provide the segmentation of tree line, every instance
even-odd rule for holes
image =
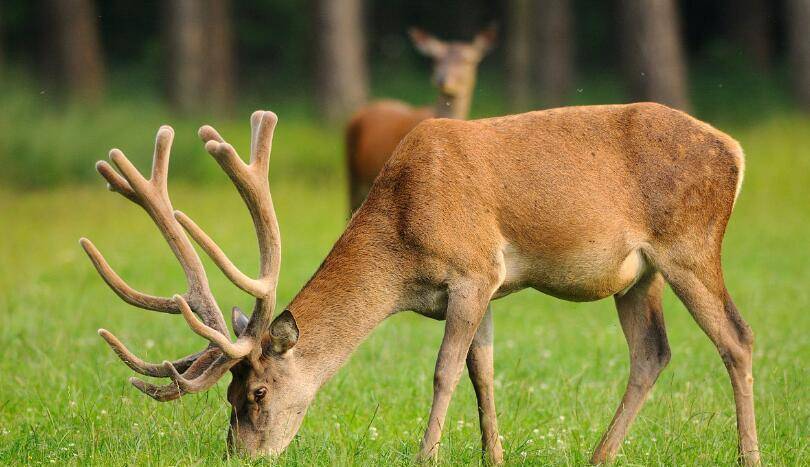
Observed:
[[[616,0],[596,3],[571,0],[492,0],[435,2],[395,0],[383,3],[370,0],[280,0],[275,7],[254,1],[210,0],[169,0],[141,5],[147,13],[132,12],[115,0],[38,0],[34,9],[23,2],[0,5],[0,71],[15,47],[30,53],[27,45],[4,41],[6,28],[18,41],[35,21],[44,35],[42,71],[67,95],[92,103],[104,99],[108,76],[104,39],[116,31],[104,31],[111,13],[124,12],[116,25],[128,21],[156,22],[166,95],[173,108],[185,113],[203,110],[227,111],[238,96],[240,44],[261,44],[263,33],[271,41],[289,44],[312,71],[313,95],[324,118],[335,121],[344,118],[369,97],[370,63],[386,54],[390,36],[402,33],[409,23],[424,23],[438,35],[462,35],[493,19],[499,22],[503,34],[500,50],[506,93],[511,111],[565,104],[573,88],[582,58],[594,45],[589,31],[601,28],[612,32],[605,37],[614,44],[595,44],[614,50],[630,99],[656,101],[687,110],[691,107],[688,78],[690,38],[720,33],[758,70],[767,72],[782,55],[789,64],[792,92],[799,107],[810,112],[810,0],[714,0],[701,3],[701,8],[714,8],[722,24],[702,22],[694,3],[671,0]],[[265,12],[269,8],[279,8],[285,19],[294,23],[285,35],[270,28],[243,29],[244,17],[255,11]],[[307,30],[306,37],[289,35],[296,24]],[[599,60],[598,52],[591,51],[589,60]],[[127,37],[136,42],[144,38]]]

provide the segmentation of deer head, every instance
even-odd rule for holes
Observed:
[[[95,167],[106,180],[109,188],[143,208],[157,225],[183,269],[187,280],[187,292],[170,297],[156,297],[135,290],[117,275],[90,240],[82,238],[79,242],[106,283],[127,303],[148,310],[182,315],[192,331],[209,341],[207,347],[198,352],[175,361],[165,361],[161,364],[145,362],[131,352],[109,331],[100,328],[99,333],[126,365],[141,375],[172,380],[166,385],[156,385],[134,377],[129,380],[136,388],[158,401],[167,401],[211,388],[229,369],[234,376],[227,392],[232,411],[228,445],[231,450],[247,452],[252,455],[280,452],[292,439],[314,394],[289,352],[298,341],[298,328],[290,312],[283,312],[271,323],[275,305],[280,262],[280,235],[268,184],[268,165],[272,139],[278,117],[272,112],[256,111],[251,118],[252,133],[249,164],[242,161],[234,149],[210,126],[200,127],[199,134],[209,152],[230,178],[247,206],[254,224],[260,257],[258,278],[249,277],[238,269],[210,237],[186,215],[172,207],[167,188],[170,149],[174,134],[172,128],[163,125],[157,133],[151,176],[146,179],[118,149],[111,150],[110,158],[117,171],[107,162],[100,161]],[[237,339],[231,340],[221,311],[212,293],[201,261],[185,232],[191,236],[235,285],[255,298],[253,313],[249,319],[237,308],[232,309],[232,322]]]
[[[448,42],[443,41],[418,28],[410,28],[409,34],[414,45],[421,53],[433,59],[433,82],[443,96],[450,97],[468,96],[472,94],[475,83],[478,64],[494,45],[497,34],[497,27],[491,25],[478,33],[471,42],[460,42],[456,41]]]

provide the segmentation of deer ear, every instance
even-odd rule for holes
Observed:
[[[478,49],[482,56],[490,51],[494,46],[496,42],[498,34],[498,24],[493,22],[485,28],[479,32],[478,32],[473,40],[473,45]]]
[[[417,27],[411,27],[408,32],[413,43],[417,50],[426,56],[435,57],[441,56],[445,51],[446,47],[443,42],[432,35]]]
[[[273,352],[281,354],[287,351],[295,345],[299,337],[299,330],[292,314],[289,310],[286,310],[273,320],[270,326],[270,344]]]
[[[232,323],[233,329],[237,337],[241,335],[247,327],[249,320],[242,312],[239,307],[234,306],[232,309]]]

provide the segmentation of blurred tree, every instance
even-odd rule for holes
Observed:
[[[235,68],[235,58],[231,4],[231,0],[171,0],[165,4],[168,11],[165,24],[167,69],[168,69],[168,93],[171,104],[181,112],[203,111],[221,113],[227,113],[232,110],[234,102]]]
[[[365,33],[362,0],[314,0],[316,47],[316,93],[320,114],[328,120],[334,122],[341,121],[364,102],[368,95],[368,67],[366,61]]]
[[[520,112],[528,110],[531,104],[530,71],[532,37],[531,36],[532,4],[531,0],[509,0],[507,11],[506,58],[506,81],[510,112]]]
[[[168,96],[171,104],[178,110],[182,112],[189,112],[202,108],[204,98],[203,87],[204,76],[206,69],[205,24],[204,12],[201,4],[194,0],[170,0],[165,3],[166,13],[165,31],[167,43],[166,49],[168,86]]]
[[[573,54],[575,47],[575,41],[572,25],[571,0],[537,0],[535,4],[535,11],[533,16],[537,29],[537,48],[535,70],[537,78],[537,87],[542,105],[546,107],[556,107],[564,104],[572,85],[574,71]]]
[[[53,48],[56,54],[51,56],[56,62],[54,69],[58,75],[57,83],[65,85],[71,97],[91,102],[100,100],[104,93],[105,71],[99,38],[98,21],[95,6],[91,0],[48,0],[48,4],[53,31],[49,37],[54,43],[48,48]]]
[[[749,62],[761,69],[766,69],[770,64],[772,49],[770,30],[769,4],[767,0],[724,0],[724,9],[728,23],[726,27],[731,38],[742,50]]]
[[[3,48],[5,43],[4,40],[4,27],[3,22],[5,17],[4,17],[2,5],[0,5],[0,76],[4,70],[4,61],[5,57]]]
[[[690,107],[688,96],[686,69],[680,31],[680,22],[674,0],[619,0],[619,28],[622,39],[622,62],[633,100],[646,100],[658,102],[688,111]]]
[[[805,111],[810,112],[810,0],[787,0],[787,18],[789,30],[790,54],[794,93],[800,107]]]
[[[231,0],[207,0],[208,6],[206,13],[207,32],[206,37],[208,43],[206,53],[208,65],[203,87],[208,105],[216,112],[230,113],[233,109],[234,103],[234,91],[236,67],[236,57],[234,45],[232,6]]]

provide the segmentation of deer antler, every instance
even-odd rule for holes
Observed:
[[[271,112],[256,111],[251,117],[252,132],[250,162],[245,164],[230,144],[224,141],[217,131],[209,126],[201,127],[198,134],[205,143],[205,148],[215,159],[233,182],[251,214],[257,238],[260,258],[258,279],[251,278],[239,270],[212,239],[186,215],[179,211],[175,211],[175,217],[229,279],[238,287],[256,298],[253,314],[245,330],[238,339],[255,340],[261,338],[260,333],[268,326],[274,310],[276,290],[280,268],[280,235],[268,183],[268,170],[272,139],[278,116]]]
[[[250,164],[245,164],[230,145],[210,126],[203,126],[199,132],[207,151],[211,153],[236,186],[251,214],[259,243],[260,271],[258,280],[250,278],[239,270],[213,241],[189,218],[172,207],[167,188],[169,156],[174,132],[169,126],[162,126],[157,134],[151,176],[147,180],[118,149],[110,150],[110,158],[118,171],[102,160],[95,167],[108,183],[108,188],[139,205],[150,215],[181,265],[186,276],[188,289],[185,294],[168,297],[158,297],[139,292],[127,284],[110,266],[98,250],[89,240],[82,238],[80,243],[103,279],[125,302],[144,309],[182,315],[192,330],[210,342],[208,348],[173,362],[166,361],[161,364],[145,362],[130,352],[122,342],[107,330],[100,329],[99,333],[124,363],[136,372],[147,376],[172,378],[172,384],[159,386],[134,378],[129,379],[136,388],[159,401],[172,400],[188,393],[200,392],[214,385],[220,377],[243,358],[248,357],[254,365],[261,354],[261,332],[267,328],[273,312],[280,264],[280,235],[268,185],[268,166],[271,142],[277,118],[273,112],[256,111],[251,117],[252,135]],[[235,343],[231,341],[220,309],[211,291],[204,268],[184,229],[194,238],[233,283],[256,298],[253,314],[246,325],[242,313],[233,311],[234,326],[239,335]]]

